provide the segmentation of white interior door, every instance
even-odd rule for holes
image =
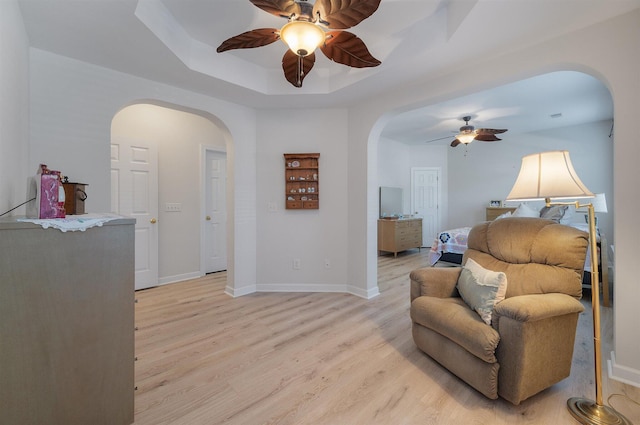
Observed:
[[[111,198],[112,212],[131,217],[136,218],[135,233],[135,290],[142,289],[158,285],[158,181],[157,148],[146,142],[121,139],[112,139],[111,150]]]
[[[205,156],[205,195],[204,240],[204,272],[209,273],[227,269],[226,226],[226,153],[206,149]]]
[[[439,231],[441,226],[439,212],[440,176],[440,168],[430,168],[416,167],[411,169],[411,188],[412,192],[411,197],[412,211],[417,215],[423,217],[423,246],[430,246]]]

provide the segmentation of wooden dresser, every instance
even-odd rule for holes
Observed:
[[[0,219],[0,377],[0,424],[7,425],[45,424],[52,425],[127,425],[134,422],[134,219],[121,218],[81,231],[66,232],[10,219]]]
[[[486,207],[486,221],[493,221],[499,216],[507,212],[511,212],[515,211],[517,207]]]
[[[420,249],[422,245],[422,218],[409,218],[405,219],[378,219],[378,251],[392,252],[396,257],[398,252],[404,251],[409,249],[416,248]]]

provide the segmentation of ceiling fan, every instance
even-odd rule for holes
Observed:
[[[475,130],[474,126],[468,124],[471,119],[471,116],[466,116],[461,119],[465,121],[465,125],[460,128],[460,132],[450,144],[451,147],[455,147],[461,144],[465,144],[466,145],[470,143],[474,140],[489,142],[503,140],[495,136],[495,134],[500,134],[509,130],[505,129],[496,129],[482,128]]]
[[[372,67],[378,66],[382,63],[371,55],[363,41],[355,35],[347,31],[325,31],[325,29],[340,30],[351,28],[370,16],[377,10],[381,0],[316,0],[313,5],[306,0],[249,0],[252,4],[267,12],[279,17],[285,18],[289,21],[281,28],[264,28],[251,30],[225,40],[217,49],[218,54],[228,50],[261,47],[282,39],[289,47],[281,61],[285,77],[294,87],[301,87],[303,80],[313,67],[315,62],[315,49],[319,47],[326,57],[338,63],[357,68]]]

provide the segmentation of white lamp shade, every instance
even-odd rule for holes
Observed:
[[[606,213],[608,212],[607,207],[605,194],[603,193],[599,193],[595,195],[595,197],[591,202],[594,208],[594,212],[599,213]]]
[[[523,157],[520,171],[513,188],[505,200],[521,200],[519,201],[546,199],[573,199],[594,197],[593,193],[581,182],[574,169],[570,159],[568,151],[549,151],[530,155]]]
[[[325,40],[325,32],[318,25],[305,21],[294,21],[286,24],[280,29],[280,37],[287,45],[291,51],[300,56],[307,56],[314,52],[317,47]]]

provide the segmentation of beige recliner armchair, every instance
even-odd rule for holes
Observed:
[[[457,286],[462,267],[442,268],[432,267],[415,270],[411,274],[411,312],[413,340],[420,349],[488,398],[495,399],[499,396],[515,405],[569,376],[571,367],[578,316],[583,307],[579,300],[582,294],[582,276],[589,236],[585,232],[544,219],[534,218],[505,218],[475,225],[468,236],[468,248],[463,257],[463,266],[470,258],[487,270],[505,273],[507,282],[505,299],[494,306],[489,325],[461,299]]]

